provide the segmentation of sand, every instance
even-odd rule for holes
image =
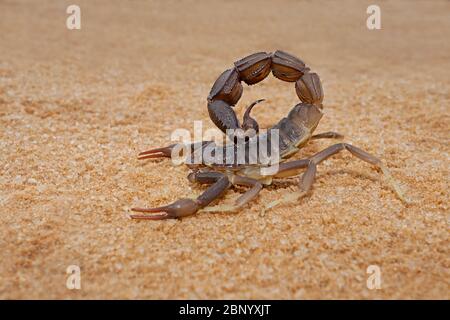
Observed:
[[[82,9],[82,30],[66,30],[66,7],[74,1],[20,1],[0,0],[0,221],[0,298],[67,299],[93,298],[294,299],[329,298],[400,299],[423,298],[449,299],[449,183],[450,25],[448,1],[380,1],[383,29],[370,32],[366,27],[366,8],[373,1],[290,1],[262,3],[258,1],[75,1]],[[333,130],[345,134],[346,140],[384,159],[412,203],[408,207],[400,202],[378,170],[344,152],[321,164],[312,193],[297,203],[278,207],[261,217],[262,206],[297,188],[298,178],[284,180],[262,191],[257,199],[237,213],[202,213],[180,220],[134,222],[126,217],[132,205],[158,206],[179,198],[200,194],[205,187],[189,184],[186,166],[172,166],[170,161],[137,161],[137,152],[170,143],[170,133],[177,128],[193,129],[193,120],[202,120],[206,129],[214,127],[207,114],[206,98],[216,77],[236,60],[256,51],[274,51],[279,48],[301,57],[323,79],[325,114],[316,132]],[[268,100],[253,110],[262,127],[268,127],[283,117],[298,100],[293,85],[270,77],[254,87],[244,86],[244,94],[237,108],[240,117],[244,106],[261,97]],[[81,267],[81,290],[69,290],[66,286],[68,265]],[[373,264],[381,269],[381,289],[368,290],[366,269]],[[332,144],[331,140],[314,141],[294,157],[303,158]],[[231,203],[244,189],[231,189],[220,203]]]

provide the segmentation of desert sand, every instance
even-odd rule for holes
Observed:
[[[260,298],[265,299],[358,298],[369,299],[449,298],[449,211],[450,1],[380,1],[382,30],[366,29],[366,7],[374,1],[48,1],[20,1],[4,0],[0,2],[0,223],[0,298],[77,299],[85,298],[192,299]],[[172,166],[170,161],[137,161],[137,152],[169,144],[171,131],[180,127],[192,131],[194,120],[202,120],[206,129],[214,127],[207,114],[206,98],[215,79],[235,61],[253,52],[281,49],[300,57],[321,77],[325,93],[324,116],[316,132],[335,131],[345,134],[345,140],[378,156],[386,162],[411,202],[408,206],[399,201],[379,171],[347,153],[341,153],[321,164],[312,192],[297,203],[278,207],[261,216],[262,206],[297,188],[298,178],[283,180],[263,190],[256,200],[236,213],[200,213],[182,220],[136,221],[127,218],[132,205],[156,206],[201,193],[205,187],[188,183],[186,166]],[[270,77],[253,87],[244,86],[244,94],[236,108],[240,117],[245,106],[259,98],[267,99],[253,113],[264,129],[275,123],[298,102],[293,85]],[[75,2],[81,7],[81,30],[66,29],[66,7]],[[81,267],[81,290],[68,290],[66,268],[72,264]],[[373,264],[381,269],[381,289],[368,290],[366,269]],[[331,140],[313,141],[294,158],[305,158],[335,142]],[[231,189],[219,203],[232,203],[245,189]]]

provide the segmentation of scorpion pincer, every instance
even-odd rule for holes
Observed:
[[[407,202],[387,167],[376,157],[348,143],[337,143],[305,159],[285,161],[295,154],[311,140],[327,138],[342,138],[342,135],[334,132],[328,132],[313,134],[323,115],[323,90],[319,76],[308,68],[303,61],[283,51],[278,50],[273,53],[258,52],[235,62],[233,67],[223,72],[215,82],[207,98],[209,115],[214,124],[235,143],[220,146],[211,141],[196,142],[186,146],[191,151],[190,156],[208,149],[224,155],[220,162],[204,161],[197,165],[188,164],[192,158],[186,158],[186,163],[191,170],[188,176],[189,181],[210,186],[195,199],[184,198],[165,206],[153,208],[131,208],[132,211],[144,213],[159,213],[154,215],[142,214],[133,214],[130,218],[139,219],[158,220],[172,218],[179,218],[191,215],[199,211],[234,211],[243,206],[256,197],[264,186],[272,183],[273,179],[297,176],[303,171],[299,184],[299,190],[288,194],[266,205],[263,211],[284,203],[294,202],[309,192],[314,182],[318,165],[331,156],[345,150],[360,159],[380,169],[386,177],[400,200]],[[267,77],[270,72],[278,79],[288,82],[295,82],[295,90],[301,102],[293,107],[287,115],[264,133],[259,134],[259,126],[256,120],[250,116],[252,108],[262,100],[256,101],[246,108],[241,125],[233,109],[243,94],[242,82],[251,85],[258,83]],[[241,145],[246,151],[253,144],[258,145],[263,140],[272,145],[275,139],[277,148],[276,156],[277,171],[268,173],[261,170],[272,166],[258,158],[251,163],[247,157],[243,163],[237,163],[237,151]],[[206,207],[213,201],[219,198],[233,185],[241,185],[250,188],[238,198],[233,205],[221,205]],[[138,159],[166,157],[171,158],[176,143],[167,147],[154,149],[140,153]]]

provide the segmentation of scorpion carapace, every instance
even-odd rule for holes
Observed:
[[[179,218],[191,215],[199,211],[233,211],[243,206],[258,195],[263,186],[271,184],[273,179],[297,176],[304,169],[299,185],[299,191],[285,195],[279,199],[264,206],[264,211],[282,203],[293,202],[309,192],[314,181],[318,164],[333,155],[343,150],[347,150],[354,156],[379,168],[387,178],[396,194],[402,201],[406,201],[399,187],[382,161],[370,154],[356,147],[346,143],[335,144],[305,159],[286,161],[310,140],[328,138],[342,138],[343,136],[333,131],[312,135],[323,115],[322,111],[323,92],[319,75],[311,72],[304,62],[292,55],[279,50],[272,53],[258,52],[235,62],[234,67],[223,72],[215,82],[207,99],[210,118],[219,129],[228,134],[234,143],[220,146],[211,141],[203,141],[184,146],[189,153],[185,160],[191,171],[188,176],[189,181],[210,185],[201,195],[194,199],[187,198],[178,200],[169,205],[153,208],[132,208],[132,211],[147,213],[160,213],[155,215],[137,214],[129,216],[134,219],[158,220],[172,218]],[[250,115],[252,108],[262,100],[255,101],[245,111],[242,126],[232,107],[237,103],[243,92],[242,81],[249,85],[255,84],[266,78],[271,71],[274,76],[282,81],[295,82],[296,93],[302,102],[292,108],[288,115],[264,133],[259,133],[259,124]],[[271,168],[273,164],[263,163],[259,157],[252,164],[248,158],[241,162],[237,162],[237,151],[241,145],[246,149],[254,143],[258,145],[263,141],[276,142],[276,157],[277,170],[263,173],[263,169]],[[235,185],[242,185],[250,188],[238,198],[233,205],[219,205],[212,207],[206,207],[213,201],[223,195],[226,190]],[[138,159],[166,157],[170,158],[181,153],[174,152],[177,143],[166,147],[154,149],[140,153]],[[202,161],[194,165],[191,160],[196,153],[203,153],[207,150],[224,155],[219,161]],[[236,132],[243,132],[246,139],[242,139]],[[246,135],[252,129],[254,134]]]

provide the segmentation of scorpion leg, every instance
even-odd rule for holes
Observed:
[[[323,138],[329,139],[327,138],[334,139],[341,139],[345,137],[343,135],[336,132],[328,131],[330,132],[325,132],[318,134],[313,135],[313,136],[310,138],[314,140],[319,139],[325,139]]]
[[[136,212],[151,213],[158,213],[163,212],[162,214],[154,215],[130,215],[131,219],[154,220],[158,220],[179,218],[191,215],[195,213],[209,204],[214,200],[220,197],[231,185],[230,181],[226,175],[221,174],[216,176],[216,181],[196,199],[190,199],[186,198],[178,200],[169,205],[152,208],[132,208],[131,210]]]
[[[283,177],[295,175],[298,169],[307,168],[306,172],[303,174],[300,186],[301,192],[294,195],[287,195],[280,199],[274,201],[268,204],[265,209],[269,209],[279,204],[293,201],[306,194],[310,189],[315,179],[317,165],[333,155],[343,150],[348,150],[353,155],[364,161],[369,163],[375,166],[381,170],[391,185],[394,191],[401,201],[408,203],[408,201],[404,196],[397,183],[392,176],[388,168],[383,164],[381,160],[370,154],[356,147],[346,143],[340,143],[331,146],[317,153],[308,159],[299,160],[286,163],[280,165],[280,170],[275,177]]]
[[[235,201],[234,205],[219,205],[203,209],[203,211],[212,212],[216,212],[235,211],[249,202],[255,198],[259,193],[263,187],[262,183],[255,179],[250,178],[236,175],[231,178],[232,184],[243,185],[251,188],[248,190]]]
[[[316,171],[316,165],[311,165],[311,161],[308,159],[301,159],[280,164],[277,174],[273,177],[278,178],[289,177],[297,175],[301,169],[307,168],[301,179],[300,184],[300,189],[292,193],[286,194],[282,196],[278,199],[267,204],[262,210],[263,214],[268,210],[280,204],[296,202],[300,198],[307,194],[311,187],[315,177]]]
[[[196,182],[202,184],[210,184],[214,183],[222,177],[225,175],[219,172],[209,171],[199,171],[195,172],[190,172],[187,178],[192,183]]]
[[[407,199],[404,197],[403,193],[395,180],[392,176],[389,169],[383,163],[380,159],[354,146],[347,143],[339,143],[341,144],[336,144],[329,147],[311,157],[310,160],[316,164],[318,164],[333,155],[343,150],[347,150],[353,155],[362,160],[375,166],[382,171],[382,172],[387,179],[399,199],[405,203],[408,203]]]
[[[291,177],[297,175],[301,169],[307,168],[309,164],[309,159],[299,159],[301,160],[297,160],[286,162],[279,164],[279,168],[277,173],[273,177],[278,178]]]
[[[238,208],[244,205],[249,202],[257,196],[262,189],[263,187],[262,183],[255,179],[250,178],[241,176],[234,176],[231,183],[252,187],[248,190],[236,200],[235,205]]]

